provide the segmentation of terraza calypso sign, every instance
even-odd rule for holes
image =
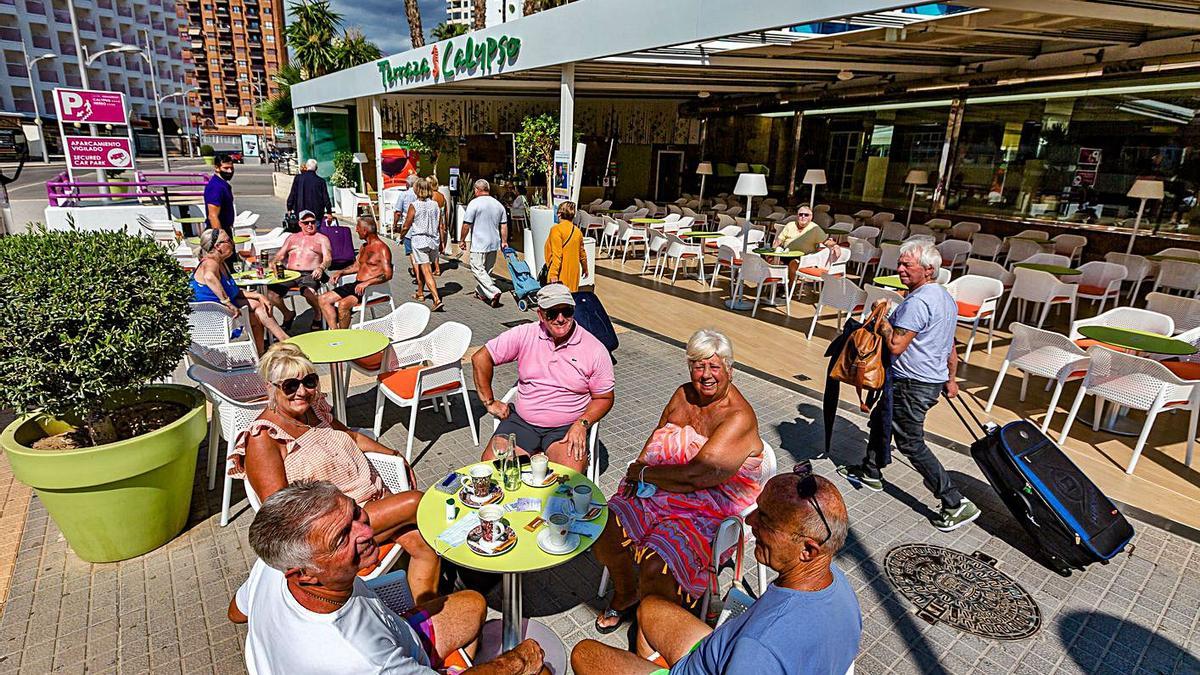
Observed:
[[[405,61],[394,66],[388,58],[377,62],[382,84],[385,89],[430,79],[434,82],[452,80],[461,75],[486,75],[503,70],[505,66],[512,65],[519,56],[521,44],[520,38],[508,36],[496,38],[489,37],[477,42],[469,35],[456,49],[454,40],[446,41],[443,51],[439,52],[439,45],[434,45],[429,56]]]

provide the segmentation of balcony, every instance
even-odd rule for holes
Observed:
[[[31,39],[33,46],[40,49],[53,49],[53,44],[49,36],[44,36],[34,35]]]
[[[80,31],[91,32],[96,32],[96,23],[89,19],[80,19],[78,23]]]
[[[33,0],[25,0],[25,8],[28,13],[36,15],[45,16],[45,5],[41,2]]]
[[[46,83],[59,83],[60,79],[57,71],[51,70],[39,70],[38,76],[41,82]]]
[[[26,78],[28,72],[23,63],[15,63],[9,62],[7,65],[7,72],[10,77],[19,78]]]
[[[7,41],[17,43],[21,43],[22,41],[20,30],[14,27],[6,26],[0,26],[0,41]]]

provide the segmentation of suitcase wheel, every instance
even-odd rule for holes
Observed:
[[[518,300],[517,305],[519,310],[523,312],[528,311],[529,307],[528,303],[523,299],[522,300]]]

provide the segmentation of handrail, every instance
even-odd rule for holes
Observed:
[[[136,181],[71,181],[65,171],[46,183],[48,201],[51,206],[82,205],[83,200],[114,199],[114,194],[133,199],[161,199],[169,210],[171,197],[188,197],[203,196],[203,187],[207,180],[207,175],[194,172],[166,172],[157,173],[136,171]],[[122,188],[127,191],[120,193],[112,193],[108,189],[113,187]],[[101,188],[94,192],[84,192],[82,188]]]

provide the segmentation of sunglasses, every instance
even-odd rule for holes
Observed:
[[[792,473],[800,478],[797,484],[797,490],[799,498],[809,500],[819,516],[827,532],[826,536],[817,544],[822,545],[830,539],[832,535],[831,529],[815,496],[818,485],[809,460],[804,460],[793,467]]]
[[[303,378],[290,378],[274,383],[277,386],[282,390],[284,394],[289,396],[295,394],[301,385],[311,391],[315,391],[319,386],[320,381],[318,373],[311,373]]]
[[[811,213],[807,213],[801,212],[796,215],[799,217],[807,217],[811,218],[813,214]]]
[[[306,224],[310,225],[312,224],[316,224],[317,221],[314,219],[307,219],[299,221],[302,224]]]
[[[567,307],[553,308],[543,310],[547,319],[551,321],[555,320],[562,316],[569,319],[573,317],[575,309],[568,305]]]

